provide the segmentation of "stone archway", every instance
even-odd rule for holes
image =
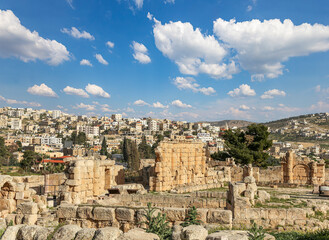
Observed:
[[[295,165],[293,169],[294,183],[303,184],[310,184],[310,175],[311,177],[310,169],[307,165],[301,164],[297,165]]]

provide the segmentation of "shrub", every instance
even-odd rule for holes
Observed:
[[[146,214],[143,215],[146,217],[146,221],[142,223],[144,223],[147,225],[146,232],[151,233],[157,234],[160,238],[162,240],[168,239],[169,240],[171,238],[172,230],[169,226],[169,222],[166,219],[166,214],[158,213],[158,214],[155,218],[154,213],[157,208],[153,207],[152,207],[151,203],[148,203],[147,206]]]
[[[249,228],[248,235],[248,239],[251,240],[263,240],[265,239],[265,235],[266,231],[260,226],[259,228],[256,223],[253,223],[252,227],[251,228],[250,230]]]
[[[185,223],[180,224],[184,227],[186,227],[190,225],[199,225],[203,222],[202,221],[197,219],[198,217],[198,215],[197,210],[195,206],[194,206],[189,209],[188,214],[185,219],[184,222]]]

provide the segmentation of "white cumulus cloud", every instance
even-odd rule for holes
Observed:
[[[162,109],[167,108],[170,106],[166,105],[163,105],[163,104],[159,102],[155,102],[154,104],[153,102],[153,107],[156,108],[164,108]]]
[[[94,111],[95,109],[95,105],[92,105],[81,103],[73,107],[75,109],[84,109],[88,111]]]
[[[114,48],[115,44],[113,42],[109,41],[106,42],[106,46],[108,46],[110,48]]]
[[[205,95],[210,95],[216,93],[216,91],[211,87],[200,87],[200,85],[196,83],[195,79],[194,79],[190,77],[183,78],[185,77],[176,77],[173,82],[176,87],[181,90],[184,89],[188,89],[193,91],[194,92],[199,92],[204,94]]]
[[[105,98],[110,98],[110,94],[104,91],[103,88],[94,84],[88,84],[85,88],[86,92],[92,95]]]
[[[150,105],[144,101],[140,99],[138,100],[136,100],[133,104],[137,106],[145,106]]]
[[[103,57],[101,54],[95,54],[95,58],[99,61],[98,62],[104,65],[108,65],[108,63]]]
[[[141,9],[143,6],[143,0],[134,0],[135,4],[138,9]]]
[[[149,12],[147,13],[147,17],[150,21],[151,20],[153,19],[153,15]]]
[[[278,19],[273,19],[261,21],[256,19],[250,21],[238,22],[234,19],[227,21],[220,18],[214,21],[214,32],[219,39],[237,52],[237,58],[242,67],[247,70],[252,74],[252,80],[256,80],[260,81],[265,78],[275,78],[283,74],[284,65],[282,63],[286,61],[291,57],[304,56],[317,52],[329,51],[329,26],[318,24],[313,25],[306,23],[299,25],[295,25],[291,20],[287,19],[282,22]]]
[[[239,109],[242,110],[248,110],[251,108],[248,106],[243,104],[241,105],[240,105]]]
[[[80,32],[76,27],[72,27],[71,29],[65,28],[61,29],[61,32],[64,33],[65,33],[73,37],[78,39],[82,38],[90,40],[95,40],[94,36],[93,36],[89,33],[85,31]]]
[[[263,99],[271,99],[275,97],[276,96],[285,96],[286,94],[285,92],[277,89],[271,89],[273,90],[269,90],[265,92],[264,93],[261,97]]]
[[[68,86],[66,86],[63,90],[66,94],[71,95],[75,95],[80,96],[85,98],[89,98],[89,95],[82,89],[75,88]]]
[[[238,70],[233,60],[229,64],[223,62],[224,58],[228,53],[222,45],[211,35],[206,35],[202,34],[199,28],[194,29],[194,27],[188,22],[184,23],[179,21],[177,22],[172,22],[162,25],[161,22],[154,19],[155,23],[153,30],[156,46],[164,55],[176,63],[181,73],[191,75],[197,75],[201,73],[207,74],[214,78],[231,78],[233,73],[234,75]]]
[[[251,87],[250,86],[246,84],[243,84],[241,85],[237,88],[233,90],[228,92],[228,96],[229,95],[232,97],[244,97],[255,96],[256,94],[255,90],[251,89]]]
[[[23,101],[12,99],[8,99],[0,95],[0,100],[6,102],[6,103],[12,105],[10,104],[24,105],[34,107],[40,107],[41,105],[40,103],[34,102]]]
[[[192,108],[192,106],[188,104],[183,103],[181,100],[175,100],[170,103],[174,106],[181,108]]]
[[[40,85],[35,85],[27,89],[27,92],[33,95],[36,95],[50,97],[58,97],[58,95],[49,87],[45,84],[43,83]]]
[[[80,62],[80,65],[83,65],[92,67],[93,66],[90,62],[90,61],[86,59],[82,59]]]
[[[18,18],[14,14],[11,10],[0,10],[0,57],[5,58],[15,57],[25,62],[33,61],[38,60],[44,61],[50,65],[57,65],[65,61],[69,60],[70,54],[64,45],[60,43],[55,40],[46,39],[39,36],[38,32],[34,31],[32,32],[28,29],[23,26]]]
[[[147,48],[143,44],[133,41],[131,48],[132,47],[134,51],[133,57],[139,62],[143,64],[147,64],[151,62],[150,56],[149,58],[147,51],[148,52]]]

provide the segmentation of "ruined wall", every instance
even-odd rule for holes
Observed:
[[[115,161],[109,160],[103,160],[90,158],[73,158],[67,159],[68,163],[67,176],[68,178],[61,189],[62,199],[67,202],[76,204],[85,203],[90,199],[106,193],[108,189],[115,185],[122,184],[124,183],[123,166],[115,165]]]
[[[179,192],[190,191],[196,191],[201,189],[219,187],[223,184],[225,180],[229,181],[230,177],[230,173],[229,168],[224,167],[222,171],[215,170],[207,165],[206,161],[207,159],[203,142],[177,141],[167,141],[161,142],[156,151],[156,156],[157,154],[154,170],[154,174],[149,179],[150,191],[164,191],[175,190]]]
[[[302,158],[296,156],[294,152],[290,151],[282,159],[282,178],[284,183],[295,184],[305,184],[303,185],[312,184],[320,184],[324,183],[325,179],[325,165],[323,160],[319,162],[314,161],[306,157]]]
[[[146,213],[145,208],[133,208],[94,206],[85,206],[63,205],[58,208],[57,212],[57,216],[60,222],[65,222],[71,224],[76,224],[82,227],[95,228],[107,227],[108,226],[117,227],[121,228],[124,232],[130,229],[141,225],[145,220],[144,214]],[[222,226],[231,227],[232,223],[232,212],[228,210],[214,209],[198,209],[199,217],[200,220],[205,223],[214,223],[222,225]],[[188,212],[188,208],[171,208],[165,207],[157,210],[165,213],[168,221],[174,224],[176,222],[180,223],[183,222]]]

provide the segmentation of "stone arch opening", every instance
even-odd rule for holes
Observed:
[[[310,175],[311,177],[310,169],[307,165],[303,164],[297,164],[299,165],[295,165],[293,169],[294,181],[295,183],[302,184],[309,184],[310,182]]]

